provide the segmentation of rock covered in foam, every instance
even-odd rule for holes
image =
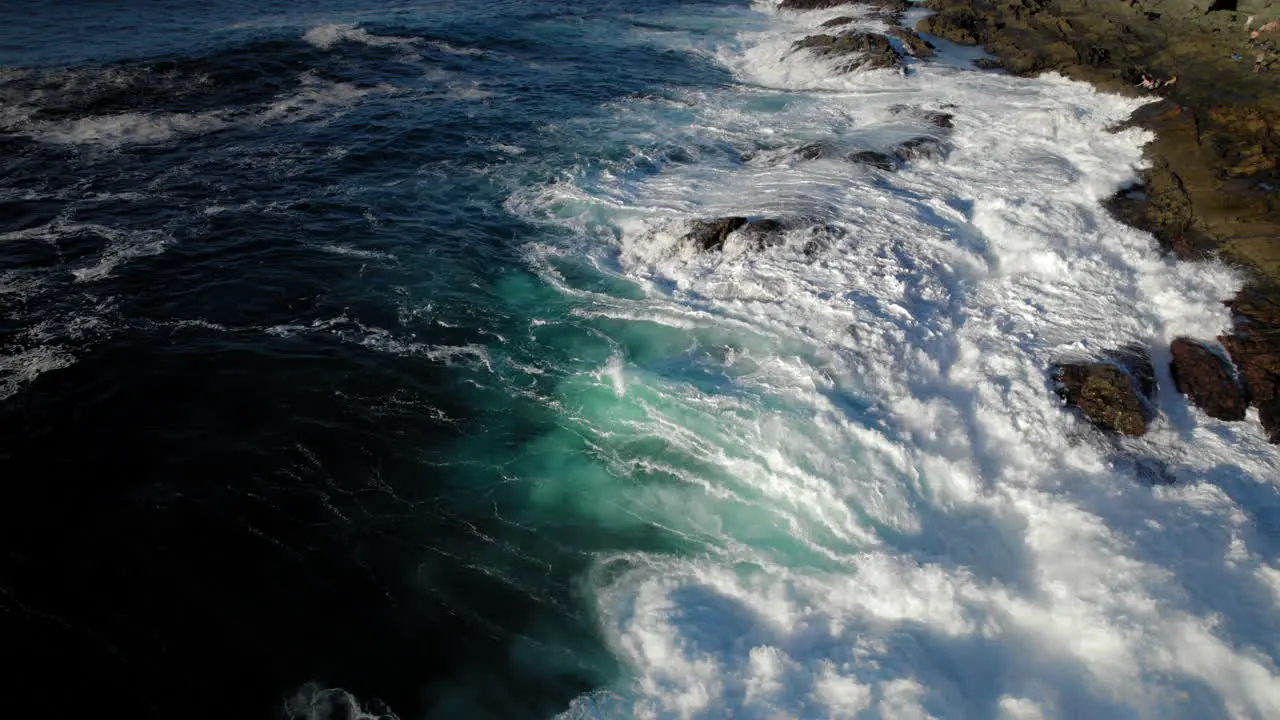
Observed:
[[[895,171],[903,164],[916,159],[930,159],[937,160],[944,159],[947,154],[947,147],[942,139],[931,136],[918,136],[899,143],[891,152],[869,150],[855,151],[847,155],[846,159],[856,164],[865,165],[889,172]]]
[[[814,10],[827,9],[847,5],[856,5],[869,7],[882,13],[897,15],[905,11],[909,5],[907,0],[781,0],[779,7],[785,10]]]
[[[1079,363],[1065,363],[1055,367],[1054,378],[1058,384],[1057,391],[1067,404],[1080,410],[1091,423],[1104,430],[1132,436],[1140,436],[1146,433],[1148,409],[1143,397],[1150,398],[1155,390],[1154,369],[1145,353],[1130,349],[1113,354],[1114,360]]]
[[[884,35],[857,31],[850,31],[837,35],[822,34],[809,36],[792,44],[792,52],[806,50],[817,58],[837,60],[836,72],[846,73],[861,69],[901,68],[903,56]]]
[[[1234,377],[1227,362],[1215,352],[1201,343],[1185,338],[1177,338],[1171,345],[1171,358],[1170,368],[1175,387],[1193,403],[1212,417],[1230,421],[1244,420],[1246,401],[1243,389]]]
[[[925,59],[935,57],[935,46],[913,30],[902,26],[894,26],[889,29],[888,35],[901,41],[909,53],[916,58]]]

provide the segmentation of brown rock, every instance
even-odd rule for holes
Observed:
[[[905,0],[783,0],[778,7],[788,10],[807,10],[826,9],[846,5],[857,5],[870,6],[883,12],[896,15],[905,11],[909,5]]]
[[[1058,392],[1068,404],[1079,409],[1091,423],[1102,429],[1132,436],[1140,436],[1146,432],[1145,410],[1133,378],[1120,365],[1104,362],[1080,364],[1064,364],[1057,368],[1055,379],[1059,384]]]
[[[1246,400],[1243,389],[1232,373],[1226,361],[1204,345],[1186,338],[1177,338],[1171,345],[1172,359],[1170,369],[1176,388],[1195,405],[1205,411],[1209,416],[1228,421],[1239,421],[1245,418]]]
[[[978,33],[979,19],[973,11],[966,7],[944,9],[923,19],[917,26],[920,31],[963,45],[977,45],[980,41]]]
[[[1221,339],[1240,371],[1252,405],[1258,408],[1261,422],[1269,437],[1270,442],[1280,444],[1280,338],[1273,335],[1238,333]]]

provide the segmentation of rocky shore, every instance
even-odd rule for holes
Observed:
[[[1007,72],[1026,76],[1052,70],[1114,92],[1150,96],[1157,101],[1136,113],[1130,122],[1156,133],[1146,152],[1152,167],[1142,173],[1141,184],[1113,197],[1111,208],[1119,218],[1154,235],[1166,251],[1186,260],[1216,257],[1245,269],[1251,281],[1230,304],[1236,322],[1232,333],[1218,338],[1180,338],[1171,346],[1172,373],[1179,390],[1212,417],[1242,421],[1246,403],[1256,407],[1272,442],[1280,443],[1280,166],[1280,22],[1280,2],[1267,0],[927,0],[936,13],[919,22],[920,33],[985,48]],[[1145,428],[1138,411],[1146,398],[1125,366],[1102,357],[1096,362],[1058,368],[1059,392],[1101,428],[1139,435]]]
[[[822,24],[822,32],[795,43],[792,50],[827,60],[840,72],[875,69],[906,72],[905,56],[928,61],[936,49],[930,38],[983,47],[992,57],[978,61],[978,66],[1027,76],[1054,71],[1113,92],[1152,99],[1126,122],[1153,131],[1155,139],[1145,148],[1150,167],[1141,174],[1139,186],[1122,190],[1108,204],[1120,220],[1152,233],[1165,251],[1183,260],[1216,258],[1241,268],[1250,280],[1229,304],[1235,320],[1231,333],[1217,338],[1176,338],[1168,349],[1170,375],[1180,393],[1211,417],[1241,422],[1252,404],[1272,443],[1280,443],[1280,147],[1280,0],[927,0],[922,4],[935,11],[912,28],[903,26],[906,0],[780,0],[780,9],[801,11],[856,6],[890,26],[885,36],[852,29],[853,17],[837,17]],[[1060,364],[1046,371],[1059,395],[1100,429],[1126,435],[1143,435],[1153,415],[1156,377],[1148,348],[1116,348],[1100,357]],[[888,152],[862,151],[849,154],[847,160],[888,172],[919,156],[945,157],[951,115],[936,112],[929,119],[935,130]],[[782,225],[778,220],[719,218],[697,223],[687,239],[705,250],[719,250],[739,228],[761,248]],[[827,148],[809,145],[793,151],[805,157],[825,155]]]

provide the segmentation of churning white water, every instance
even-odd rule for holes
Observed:
[[[605,365],[562,391],[575,431],[616,467],[617,482],[577,488],[599,512],[680,534],[703,549],[690,555],[602,554],[588,582],[603,633],[630,671],[626,683],[575,701],[565,717],[1280,717],[1279,622],[1280,452],[1267,444],[1256,421],[1228,424],[1205,417],[1169,388],[1167,346],[1179,334],[1211,339],[1229,327],[1223,304],[1242,280],[1223,266],[1173,262],[1161,256],[1151,237],[1109,218],[1100,202],[1134,179],[1148,137],[1140,130],[1111,131],[1140,104],[1055,76],[1022,80],[945,61],[911,64],[909,74],[883,71],[839,75],[789,46],[845,9],[786,14],[760,2],[733,36],[670,29],[652,39],[704,54],[732,71],[737,83],[718,92],[631,99],[567,131],[598,139],[627,158],[612,165],[585,164],[556,184],[521,190],[508,205],[527,219],[569,229],[570,241],[529,246],[528,260],[548,282],[584,303],[580,312],[632,336]],[[1134,344],[1150,349],[1158,369],[1160,418],[1142,439],[1105,438],[1063,409],[1046,376],[1052,362]],[[795,220],[782,245],[759,249],[738,233],[720,253],[697,250],[682,239],[692,219],[728,215]],[[887,172],[845,161],[850,150],[882,150],[926,132],[939,136],[950,152]],[[583,265],[625,293],[574,280],[560,269]],[[642,347],[695,373],[664,375]],[[955,115],[949,132],[929,125],[929,111]],[[816,143],[827,150],[811,160],[789,150]],[[656,144],[671,149],[661,157],[637,156]],[[567,502],[549,488],[546,502]],[[656,172],[627,172],[643,162]]]

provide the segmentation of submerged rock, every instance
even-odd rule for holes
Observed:
[[[1060,387],[1056,389],[1069,405],[1079,409],[1090,422],[1101,429],[1132,436],[1140,436],[1146,432],[1146,409],[1139,393],[1139,381],[1120,365],[1110,362],[1094,362],[1077,364],[1062,364],[1055,369],[1054,378]]]
[[[1233,375],[1226,361],[1206,346],[1186,338],[1177,338],[1171,345],[1172,358],[1170,368],[1175,387],[1195,405],[1212,417],[1230,421],[1243,420],[1245,416],[1246,400],[1243,389]]]
[[[902,54],[896,50],[886,36],[858,31],[850,31],[839,35],[821,34],[807,37],[794,43],[791,48],[793,52],[807,50],[817,58],[841,60],[835,69],[839,72],[849,72],[860,69],[895,68],[902,68]]]
[[[896,157],[888,153],[867,150],[869,151],[858,151],[848,154],[847,159],[851,162],[868,166],[887,171],[892,171],[896,169],[898,165],[898,161]]]

